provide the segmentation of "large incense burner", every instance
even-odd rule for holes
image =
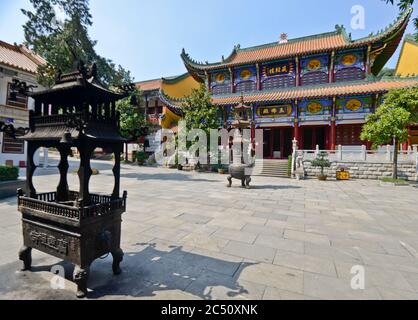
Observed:
[[[229,167],[228,187],[232,187],[232,179],[237,179],[241,181],[241,186],[250,189],[251,175],[253,165],[244,164],[242,154],[244,143],[250,143],[250,141],[244,141],[242,130],[245,129],[249,129],[251,125],[252,111],[252,107],[245,105],[244,100],[242,95],[241,100],[239,104],[235,108],[235,118],[230,127],[235,130],[233,140],[233,144],[240,146],[239,150],[233,149],[233,160]]]
[[[123,150],[124,139],[119,135],[119,116],[115,108],[115,102],[126,95],[107,90],[97,80],[95,65],[87,71],[81,63],[77,71],[67,74],[57,75],[56,84],[50,89],[30,94],[35,100],[35,110],[30,112],[30,131],[20,139],[27,141],[27,195],[22,190],[18,190],[18,207],[22,215],[24,245],[18,254],[24,265],[24,270],[31,269],[31,250],[35,249],[73,263],[75,267],[73,278],[78,288],[77,297],[86,297],[89,266],[94,260],[110,252],[113,257],[113,272],[118,275],[121,271],[119,265],[123,257],[123,253],[120,247],[121,229],[121,215],[126,209],[126,191],[120,196],[120,155]],[[55,147],[60,153],[59,173],[60,180],[56,190],[46,193],[37,193],[32,181],[36,166],[34,162],[34,154],[39,147]],[[89,181],[92,174],[90,159],[95,148],[102,148],[114,153],[114,189],[110,196],[89,193]],[[72,148],[76,148],[80,156],[80,165],[78,173],[80,187],[78,191],[69,190],[67,175],[69,167],[68,158]]]

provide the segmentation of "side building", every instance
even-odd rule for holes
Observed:
[[[36,81],[36,77],[38,66],[47,62],[44,59],[32,52],[23,45],[9,44],[0,40],[0,121],[12,125],[17,128],[19,127],[28,128],[29,110],[33,108],[33,100],[20,92],[12,85],[16,80],[24,82],[28,85],[39,87]],[[0,133],[0,166],[5,164],[24,167],[26,158],[26,147],[24,142],[13,139],[4,133]],[[42,88],[36,88],[33,90],[38,90]]]
[[[178,122],[182,118],[182,113],[180,104],[182,99],[190,94],[192,90],[200,87],[200,83],[193,78],[188,72],[179,76],[167,77],[144,81],[136,83],[137,88],[142,92],[142,102],[141,108],[144,112],[148,121],[166,129],[170,128],[175,130]],[[154,133],[148,137],[149,147],[145,150],[149,153],[155,152],[155,151],[160,145],[158,136],[157,138]],[[171,98],[167,99],[166,94]]]

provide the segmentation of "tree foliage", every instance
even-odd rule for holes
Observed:
[[[205,86],[201,85],[200,89],[193,89],[191,94],[185,98],[185,101],[183,105],[184,120],[186,121],[186,126],[188,130],[193,129],[201,129],[208,133],[210,129],[217,129],[219,126],[218,114],[217,109],[212,103],[210,94]]]
[[[409,8],[414,4],[415,0],[383,0],[387,2],[386,3],[394,5],[396,4],[401,12],[403,12]],[[412,21],[414,21],[414,25],[416,30],[415,37],[418,42],[418,18],[416,18]]]
[[[418,88],[395,89],[385,95],[383,104],[379,106],[375,112],[366,118],[366,123],[363,127],[361,135],[361,139],[371,141],[375,147],[384,144],[390,144],[393,142],[397,149],[398,144],[408,141],[408,126],[415,124],[418,120]],[[393,178],[397,179],[397,152],[395,152],[393,159]]]
[[[146,120],[144,114],[140,111],[139,107],[139,102],[141,98],[141,94],[140,91],[136,90],[129,96],[121,100],[117,101],[116,106],[117,111],[120,113],[120,129],[121,133],[125,138],[130,139],[134,136],[136,131],[143,127],[147,125]]]
[[[92,40],[88,34],[88,28],[93,24],[91,14],[89,8],[89,0],[29,0],[33,7],[33,11],[24,9],[21,10],[28,20],[23,26],[25,38],[25,45],[44,58],[48,61],[47,65],[39,67],[38,81],[45,86],[53,85],[55,73],[59,70],[65,73],[73,70],[76,63],[80,59],[88,65],[96,62],[99,77],[101,81],[106,85],[118,85],[132,81],[129,71],[127,71],[120,66],[116,66],[112,61],[103,57],[96,53],[95,48],[97,41]],[[56,15],[58,9],[62,11],[65,17],[63,21],[59,21]]]
[[[384,103],[378,107],[375,113],[368,116],[362,130],[361,139],[371,141],[376,146],[393,142],[394,137],[401,143],[407,141],[408,137],[408,126],[418,121],[418,88],[408,88],[406,89],[398,89],[390,91],[384,98]]]

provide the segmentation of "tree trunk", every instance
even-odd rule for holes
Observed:
[[[393,167],[392,178],[394,179],[398,179],[398,139],[396,138],[394,138],[394,148],[393,163]]]

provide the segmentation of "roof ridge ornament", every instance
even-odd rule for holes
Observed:
[[[279,43],[280,44],[288,43],[288,34],[283,32],[283,33],[280,34],[280,38]]]

